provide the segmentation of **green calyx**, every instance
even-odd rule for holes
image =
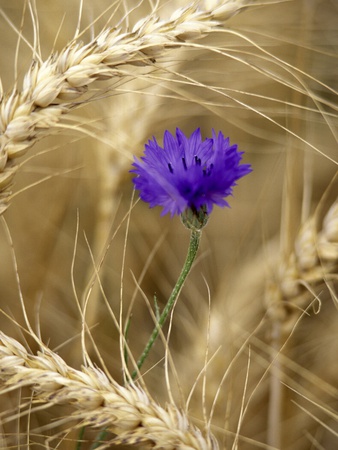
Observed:
[[[193,231],[198,231],[202,229],[207,224],[209,217],[205,205],[198,209],[198,210],[194,208],[187,208],[181,215],[181,220],[185,227]]]

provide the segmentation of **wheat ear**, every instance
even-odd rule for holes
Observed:
[[[0,98],[0,215],[7,209],[10,198],[9,188],[17,170],[16,159],[26,153],[35,142],[48,134],[60,121],[62,116],[74,108],[74,101],[82,103],[80,97],[87,91],[90,84],[97,80],[106,80],[124,76],[120,68],[126,64],[136,66],[152,65],[156,59],[162,56],[167,49],[181,47],[187,41],[196,39],[216,30],[222,23],[245,7],[246,0],[232,0],[220,2],[209,2],[209,6],[213,8],[207,11],[201,10],[196,2],[184,8],[176,10],[167,22],[159,19],[154,13],[137,22],[131,32],[124,32],[118,28],[106,28],[93,40],[87,44],[80,42],[72,41],[59,53],[52,54],[45,62],[36,56],[24,78],[21,91],[16,87],[6,95],[1,91]]]
[[[179,410],[174,404],[170,404],[163,408],[154,402],[144,390],[134,384],[123,387],[105,375],[100,369],[92,367],[85,367],[80,371],[69,367],[62,358],[44,346],[36,355],[29,354],[25,348],[15,340],[0,332],[0,376],[4,384],[1,390],[2,393],[27,386],[32,387],[36,401],[51,406],[57,404],[65,404],[73,406],[74,410],[68,420],[75,420],[77,427],[105,427],[117,436],[109,443],[120,444],[149,444],[154,447],[168,450],[179,449],[218,450],[218,444],[214,437],[208,432],[203,434],[199,429],[192,425],[184,412]]]
[[[315,291],[318,286],[324,282],[328,282],[337,279],[338,255],[338,199],[330,207],[323,220],[319,229],[317,215],[315,214],[305,221],[296,238],[294,249],[290,256],[280,265],[278,273],[273,279],[269,280],[266,293],[266,297],[269,309],[272,314],[277,314],[282,323],[289,329],[287,325],[290,312],[299,312],[308,306],[309,294],[311,292],[313,298],[317,297]],[[294,320],[288,323],[292,326]]]

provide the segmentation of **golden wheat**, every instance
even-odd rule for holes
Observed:
[[[137,22],[131,32],[124,32],[119,28],[106,28],[88,44],[72,41],[61,51],[52,55],[44,62],[37,55],[24,78],[22,89],[15,88],[7,94],[1,92],[0,119],[0,214],[6,210],[9,196],[8,188],[13,180],[17,167],[15,160],[26,153],[29,148],[37,141],[48,134],[60,121],[62,116],[74,108],[76,102],[88,90],[88,86],[95,81],[123,77],[122,65],[140,66],[151,65],[169,49],[183,46],[186,41],[197,39],[218,29],[223,22],[244,8],[247,2],[242,1],[228,1],[208,11],[199,10],[197,2],[175,11],[169,20],[165,21],[152,14]]]
[[[117,435],[109,444],[150,444],[153,448],[192,450],[213,450],[218,448],[217,443],[211,434],[207,433],[204,437],[200,430],[190,423],[184,411],[180,411],[174,404],[169,404],[165,409],[156,404],[147,393],[135,384],[123,387],[107,376],[104,372],[93,366],[76,370],[68,366],[61,357],[44,346],[36,355],[29,354],[20,343],[0,332],[0,354],[1,378],[4,383],[2,393],[28,386],[32,388],[37,404],[46,403],[49,407],[56,404],[71,405],[75,411],[66,421],[76,421],[76,427],[84,427],[104,428]]]
[[[120,193],[131,154],[138,152],[148,137],[183,122],[185,126],[219,127],[236,135],[254,164],[253,181],[243,203],[239,201],[226,217],[215,214],[206,230],[202,255],[177,307],[166,349],[177,369],[179,387],[187,398],[193,383],[194,394],[189,400],[189,417],[203,416],[229,449],[280,448],[295,450],[313,448],[329,448],[336,443],[333,423],[322,413],[336,411],[336,315],[332,313],[337,266],[337,201],[330,208],[322,201],[324,215],[317,213],[304,222],[296,238],[290,233],[291,251],[281,251],[267,242],[279,227],[281,162],[289,147],[297,159],[299,146],[286,142],[285,136],[301,136],[310,148],[322,149],[331,166],[318,156],[314,181],[315,189],[312,208],[321,189],[326,189],[336,152],[335,127],[336,92],[330,79],[332,47],[317,46],[318,28],[307,20],[299,1],[289,2],[279,15],[261,8],[251,16],[240,15],[234,27],[222,28],[222,23],[233,14],[257,2],[205,0],[203,11],[195,6],[176,10],[168,21],[161,21],[154,12],[136,24],[131,32],[126,29],[105,29],[87,45],[75,40],[44,62],[38,53],[22,87],[1,96],[0,214],[12,201],[10,190],[13,181],[29,184],[16,175],[20,158],[35,142],[63,126],[63,116],[94,97],[96,79],[109,82],[97,84],[102,98],[110,89],[115,94],[109,106],[106,98],[100,117],[107,139],[95,135],[95,146],[90,167],[90,190],[101,183],[102,187],[95,200],[96,217],[82,184],[79,232],[89,232],[90,257],[77,242],[73,293],[68,285],[74,238],[74,220],[64,221],[65,210],[75,219],[74,202],[68,211],[68,194],[55,197],[56,226],[39,202],[39,193],[48,204],[55,191],[46,189],[18,202],[5,216],[13,236],[13,246],[18,255],[18,265],[27,315],[35,318],[44,340],[50,339],[50,349],[60,344],[60,352],[73,352],[63,359],[41,344],[40,353],[30,352],[4,334],[1,347],[3,437],[0,448],[33,448],[35,439],[47,446],[74,427],[98,428],[105,424],[116,435],[113,444],[149,443],[156,447],[212,448],[218,446],[207,430],[204,438],[174,402],[162,408],[138,385],[123,387],[91,364],[80,370],[73,369],[83,356],[75,340],[84,319],[76,308],[72,295],[83,295],[82,312],[106,364],[117,381],[120,374],[119,343],[109,319],[119,311],[121,325],[136,295],[134,280],[145,298],[156,292],[160,304],[174,281],[186,237],[173,223],[163,241],[164,219],[146,215],[140,204],[133,212],[124,268],[134,272],[136,279],[120,276],[119,246],[128,239],[119,236],[105,254]],[[21,322],[7,241],[1,249],[1,287],[2,309],[10,308],[15,318]],[[137,354],[153,323],[144,310],[143,302],[134,302],[128,339],[133,356]],[[150,356],[144,381],[154,397],[164,404],[170,382],[164,388],[161,346]],[[293,160],[293,179],[285,201],[292,204],[295,229],[300,205],[296,182],[304,168]],[[202,271],[211,286],[211,307],[207,304]],[[296,31],[313,30],[310,41],[303,41]],[[54,447],[74,449],[75,444],[62,439]],[[321,314],[310,314],[309,305],[322,303]],[[208,39],[200,47],[188,44],[203,35]],[[303,399],[303,412],[292,410],[299,398]],[[5,321],[11,337],[19,328]],[[331,436],[321,439],[325,427],[333,431]],[[276,117],[282,128],[269,128]],[[212,41],[206,36],[214,31],[221,31]],[[103,295],[110,315],[103,314]],[[97,295],[93,290],[94,279],[99,280]],[[313,8],[310,15],[318,10],[320,21],[326,13]],[[129,81],[116,89],[116,80]],[[280,339],[278,326],[283,329],[285,340]],[[319,404],[318,408],[311,408],[306,400]],[[264,234],[263,249],[256,247]],[[255,67],[261,76],[250,76]],[[307,107],[312,99],[318,109]],[[19,395],[8,403],[14,390]],[[60,416],[60,403],[67,405]],[[268,50],[261,59],[258,50]],[[44,233],[44,223],[53,225]],[[193,46],[198,56],[190,57]],[[206,56],[196,62],[202,50]],[[287,178],[291,173],[290,166],[285,169]],[[235,34],[246,39],[232,40]],[[150,83],[155,90],[145,92]],[[35,229],[44,239],[36,239]],[[280,72],[273,61],[280,61]],[[90,272],[84,283],[82,274]],[[173,3],[162,2],[168,9]],[[88,216],[81,209],[86,204]],[[31,229],[27,223],[33,215]]]
[[[285,330],[288,334],[295,323],[291,317],[298,317],[309,305],[309,300],[316,298],[316,287],[326,283],[336,280],[336,276],[338,261],[338,201],[336,200],[331,206],[322,221],[322,226],[320,227],[317,213],[308,218],[301,227],[295,241],[294,250],[289,256],[281,257],[281,261],[279,261],[277,273],[268,280],[265,296],[269,313],[284,322]]]

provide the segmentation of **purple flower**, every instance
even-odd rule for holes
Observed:
[[[163,148],[157,143],[156,139],[150,140],[145,146],[144,156],[139,160],[135,157],[132,170],[137,176],[133,179],[136,189],[140,191],[140,197],[152,207],[159,206],[163,207],[162,215],[169,213],[173,216],[182,214],[188,209],[197,212],[203,209],[209,216],[214,204],[222,207],[229,205],[225,198],[231,194],[237,180],[252,171],[250,164],[240,164],[243,152],[238,152],[237,145],[230,145],[229,138],[225,139],[223,134],[219,132],[218,137],[213,129],[211,138],[202,140],[200,129],[195,130],[188,139],[181,130],[177,128],[175,137],[168,131],[164,132]]]

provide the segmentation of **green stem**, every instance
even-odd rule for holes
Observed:
[[[107,434],[108,433],[106,429],[102,429],[96,439],[94,443],[90,448],[90,450],[94,450],[100,446],[103,442]]]
[[[137,367],[130,377],[134,380],[139,372],[159,334],[171,311],[176,301],[181,290],[190,271],[196,256],[199,246],[201,235],[201,230],[192,229],[191,232],[189,247],[185,262],[179,277],[175,285],[167,303],[146,345],[137,363]]]
[[[76,448],[75,450],[80,450],[82,445],[82,440],[84,436],[85,428],[86,427],[81,427],[80,431],[79,432]]]
[[[134,380],[138,374],[156,340],[174,305],[177,299],[194,262],[198,250],[201,237],[201,229],[196,229],[194,225],[191,229],[190,241],[186,258],[183,268],[166,305],[162,313],[159,317],[155,327],[137,363],[137,369],[135,369],[131,375],[131,379]],[[90,449],[93,450],[97,448],[105,437],[106,429],[103,429]],[[157,300],[155,301],[155,307],[156,309]],[[205,219],[204,225],[207,219]],[[200,221],[197,225],[201,223]]]

